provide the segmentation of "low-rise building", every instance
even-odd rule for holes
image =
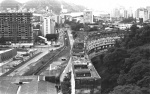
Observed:
[[[86,58],[86,54],[84,58],[73,58],[72,61],[72,65],[73,69],[72,74],[72,78],[74,78],[75,85],[74,89],[75,87],[75,94],[97,94],[97,93],[101,94],[101,86],[100,82],[101,78],[92,64],[88,57],[88,55]]]

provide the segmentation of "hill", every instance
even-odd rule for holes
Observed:
[[[61,11],[61,5],[63,5],[64,9],[67,9],[69,13],[70,12],[77,12],[82,11],[86,8],[83,6],[77,5],[63,1],[53,0],[30,0],[27,2],[23,4],[20,3],[14,0],[6,0],[2,1],[0,5],[1,5],[1,8],[5,10],[5,9],[10,8],[15,9],[13,8],[19,9],[20,5],[21,5],[25,6],[23,7],[28,9],[33,8],[34,8],[38,11],[45,10],[48,5],[49,9],[53,11],[54,13],[59,14]]]
[[[59,1],[57,0],[31,0],[25,3],[25,7],[28,9],[32,8],[39,9],[44,9],[45,11],[47,5],[49,8],[50,9],[56,13],[58,13],[56,14],[60,13],[61,9],[61,5]]]
[[[20,5],[22,4],[17,1],[13,0],[4,0],[0,3],[0,7],[5,10],[5,9],[10,8],[14,8],[18,9],[19,5]]]
[[[64,2],[66,1],[61,1],[61,4],[65,7],[63,8],[68,10],[68,12],[74,11],[75,12],[79,12],[84,10],[85,9],[86,9],[84,6],[78,5],[72,3]]]

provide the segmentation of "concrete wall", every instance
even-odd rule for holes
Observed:
[[[14,49],[4,50],[6,51],[0,52],[0,63],[2,63],[2,62],[11,58],[15,56],[16,54],[17,56],[17,51],[14,47]]]

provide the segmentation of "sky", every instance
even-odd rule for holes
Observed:
[[[127,9],[131,7],[132,7],[133,10],[138,9],[136,8],[150,6],[150,0],[67,0],[65,1],[69,1],[72,2],[70,1],[77,3],[77,4],[81,4],[87,6],[88,6],[94,9],[108,11],[112,10],[112,8],[116,7],[123,6]]]
[[[138,9],[136,8],[150,6],[150,0],[63,0],[66,1],[71,2],[76,4],[83,5],[89,8],[91,8],[97,10],[109,12],[115,7],[123,6],[128,9],[130,7],[132,7],[133,10]],[[30,1],[28,0],[15,0],[20,2],[23,3],[27,1]],[[0,0],[0,2],[2,1],[4,0]],[[58,0],[60,1],[62,0]]]

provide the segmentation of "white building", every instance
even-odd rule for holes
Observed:
[[[150,19],[150,6],[147,6],[146,8],[148,11],[148,19]]]
[[[127,16],[129,17],[133,17],[133,12],[131,6],[127,11]]]
[[[93,12],[90,10],[85,10],[84,13],[83,17],[84,19],[84,23],[93,23]]]
[[[148,13],[147,9],[143,8],[140,8],[136,10],[136,18],[139,19],[140,18],[141,19],[142,17],[143,21],[146,21],[148,18]]]
[[[54,21],[53,17],[49,16],[47,17],[43,17],[43,33],[42,31],[44,38],[46,35],[47,34],[55,34],[56,33],[55,28],[55,19]]]

